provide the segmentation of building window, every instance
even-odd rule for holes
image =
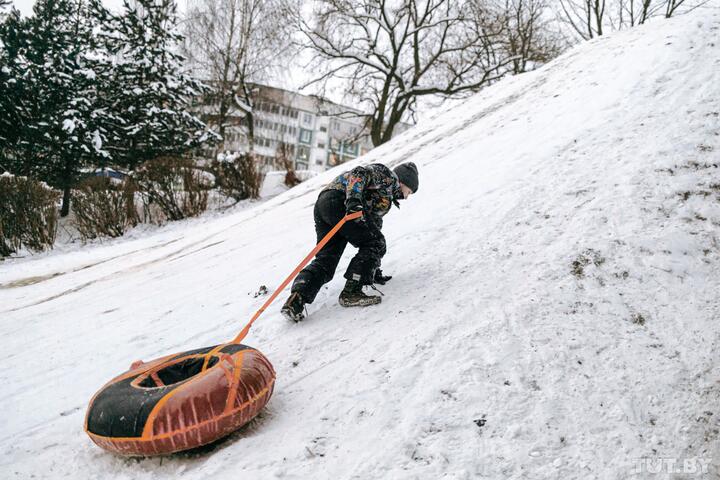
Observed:
[[[323,143],[318,143],[317,147],[320,149],[324,149],[325,148],[325,144]]]
[[[308,147],[299,147],[297,151],[297,157],[296,155],[297,160],[307,162],[309,158],[309,155],[310,151]]]
[[[321,126],[319,130],[321,131],[319,132],[327,132],[327,127],[323,125],[324,126]]]
[[[356,156],[358,152],[358,147],[357,143],[344,142],[344,149],[345,153],[348,153]]]
[[[279,106],[275,104],[273,104],[271,109],[271,113],[277,114],[279,111]]]
[[[312,131],[310,130],[302,129],[301,127],[300,131],[300,135],[299,139],[300,143],[309,144],[307,145],[311,144],[312,140]]]
[[[305,113],[303,117],[303,122],[306,124],[310,124],[312,120],[312,118],[311,114],[307,113]]]
[[[258,146],[266,147],[270,147],[271,145],[271,140],[266,138],[260,137],[258,137],[257,142],[256,142]]]

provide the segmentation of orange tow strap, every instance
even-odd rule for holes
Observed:
[[[252,325],[258,318],[275,299],[294,278],[342,227],[348,221],[356,219],[362,216],[362,212],[357,212],[347,215],[340,220],[302,261],[286,279],[282,283],[256,313],[231,343],[239,344],[245,337],[249,331]]]

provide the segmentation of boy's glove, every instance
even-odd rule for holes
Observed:
[[[363,211],[363,207],[362,203],[359,199],[353,198],[348,198],[345,203],[346,209],[346,214],[350,214]],[[364,217],[362,216],[354,220],[357,222],[362,221]]]
[[[374,284],[384,285],[393,277],[391,276],[384,276],[380,268],[375,271],[374,280]]]

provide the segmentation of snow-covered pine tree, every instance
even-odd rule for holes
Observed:
[[[9,160],[13,155],[12,149],[18,142],[20,127],[23,122],[23,107],[22,88],[18,81],[18,73],[13,60],[17,55],[18,46],[18,32],[21,27],[21,18],[20,13],[16,8],[9,11],[3,10],[7,5],[4,0],[0,0],[0,173],[9,169]]]
[[[111,30],[104,35],[105,41],[113,54],[117,66],[112,96],[117,100],[114,108],[118,116],[123,118],[124,124],[114,137],[108,147],[115,163],[133,169],[143,162],[164,155],[183,153],[215,138],[203,122],[188,111],[192,101],[205,91],[205,87],[184,72],[183,57],[176,51],[183,37],[177,32],[176,6],[174,0],[125,0],[123,14],[113,17]]]
[[[7,56],[6,72],[15,88],[13,92],[21,107],[15,130],[16,144],[7,159],[11,172],[43,180],[64,191],[61,216],[67,215],[70,207],[70,191],[85,166],[96,165],[109,156],[103,145],[106,135],[107,110],[101,99],[102,82],[97,75],[109,76],[107,57],[99,51],[93,31],[98,11],[103,9],[100,0],[38,0],[33,9],[33,15],[15,24],[13,47]]]

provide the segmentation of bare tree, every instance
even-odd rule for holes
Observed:
[[[533,69],[540,65],[545,63],[559,55],[565,47],[560,35],[551,28],[552,15],[548,5],[548,0],[500,0],[496,6],[497,16],[502,19],[504,26],[502,38],[506,54],[512,59],[511,72],[517,74]],[[487,3],[487,0],[475,0],[481,2]]]
[[[605,23],[606,5],[606,0],[559,0],[559,4],[565,19],[572,28],[582,39],[587,40],[603,34],[603,27]]]
[[[655,14],[658,8],[661,8],[661,3],[653,0],[618,0],[616,5],[617,15],[617,21],[614,25],[614,29],[620,29],[637,25],[644,24],[649,18]]]
[[[211,85],[213,92],[206,106],[209,124],[224,138],[230,115],[237,112],[246,119],[243,124],[251,153],[254,147],[253,84],[267,81],[275,75],[292,54],[290,23],[283,15],[293,10],[293,1],[279,0],[197,0],[188,7],[186,22],[186,35],[185,51],[197,73]]]
[[[339,80],[345,95],[357,101],[372,113],[364,117],[374,146],[387,142],[400,121],[413,113],[418,99],[425,96],[457,97],[477,90],[504,75],[513,58],[497,56],[503,24],[488,10],[484,10],[479,3],[460,0],[406,0],[402,2],[389,0],[320,0],[314,10],[312,21],[299,17],[297,24],[305,45],[315,56],[310,66],[319,73],[308,85],[318,84],[324,86]]]
[[[698,8],[703,6],[711,0],[699,0],[687,2],[686,0],[665,0],[665,9],[664,14],[666,18],[670,18],[676,14],[687,13]]]
[[[677,10],[679,8],[685,3],[685,0],[667,0],[666,3],[665,14],[666,18],[670,18]]]
[[[586,40],[602,35],[607,32],[619,30],[643,24],[652,17],[661,16],[668,18],[681,13],[686,13],[707,3],[710,0],[567,0],[559,0],[559,15],[575,34]]]

